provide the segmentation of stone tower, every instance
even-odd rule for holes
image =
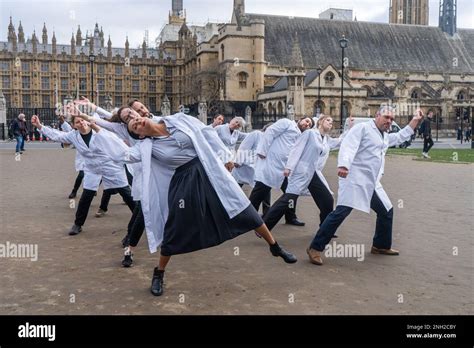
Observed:
[[[452,36],[456,33],[457,29],[457,0],[440,0],[439,21],[439,27],[443,32],[447,33]]]
[[[291,119],[300,118],[304,116],[304,87],[305,73],[303,60],[298,36],[296,33],[291,55],[287,78],[288,80],[288,89],[287,102],[288,108],[287,113],[287,117]]]
[[[390,0],[389,22],[392,24],[401,24],[424,25],[429,25],[429,0]]]

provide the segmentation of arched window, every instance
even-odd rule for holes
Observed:
[[[247,84],[248,74],[245,72],[241,72],[238,74],[239,84],[239,88],[241,89],[245,89],[247,88]]]
[[[316,101],[314,104],[314,116],[320,117],[319,116],[319,114],[324,113],[325,106],[324,102],[320,100],[321,101]]]
[[[328,86],[334,86],[335,75],[331,72],[328,72],[325,76],[325,85]]]
[[[282,115],[284,114],[283,111],[283,105],[281,101],[278,102],[277,111],[278,115]]]
[[[419,99],[421,98],[421,94],[419,90],[418,89],[414,89],[411,94],[411,99]]]
[[[462,90],[458,93],[457,98],[457,100],[460,101],[462,101],[466,99],[465,91],[463,90]]]
[[[343,104],[343,111],[342,113],[344,122],[347,118],[349,118],[351,114],[351,105],[348,101],[344,101]]]

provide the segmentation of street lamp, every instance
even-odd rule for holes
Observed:
[[[92,53],[90,53],[89,57],[91,72],[91,102],[94,102],[94,67],[94,63],[96,56]],[[98,101],[97,102],[98,104]]]
[[[341,86],[341,99],[340,112],[341,124],[341,128],[344,128],[344,123],[343,102],[344,95],[343,94],[344,73],[345,63],[345,58],[344,51],[348,46],[348,41],[345,37],[344,34],[341,39],[339,41],[340,46],[342,50],[342,65]]]
[[[318,97],[317,106],[316,115],[318,118],[321,111],[321,103],[320,92],[320,88],[321,76],[322,70],[321,66],[318,66],[317,70],[318,74]]]

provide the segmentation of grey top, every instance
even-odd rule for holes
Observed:
[[[198,156],[191,139],[185,133],[170,125],[166,121],[163,121],[167,126],[170,136],[153,138],[152,157],[156,160],[174,170],[190,161]]]

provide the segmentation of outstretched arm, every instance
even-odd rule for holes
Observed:
[[[36,127],[39,131],[53,141],[63,143],[68,143],[70,144],[75,142],[75,131],[65,132],[60,131],[43,125],[40,120],[38,116],[34,115],[31,120],[32,125]]]
[[[389,139],[389,147],[394,146],[401,144],[406,141],[410,140],[411,136],[413,135],[415,130],[424,117],[422,110],[418,108],[415,115],[412,119],[409,124],[400,131],[396,133],[392,133],[388,135]]]

